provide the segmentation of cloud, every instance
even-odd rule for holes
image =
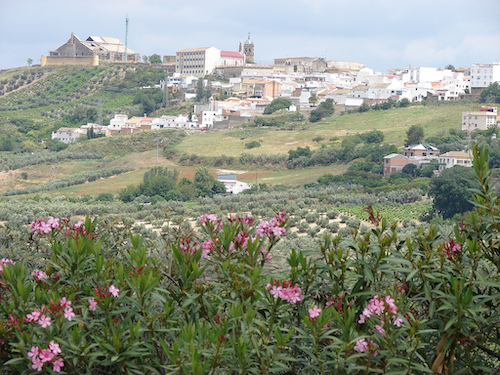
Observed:
[[[422,40],[417,40],[410,43],[404,48],[403,58],[413,65],[418,66],[424,66],[428,65],[433,66],[451,63],[455,63],[458,50],[451,46],[438,46],[438,44],[435,40],[429,39],[424,39]]]

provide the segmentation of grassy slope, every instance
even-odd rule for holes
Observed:
[[[350,134],[361,133],[373,130],[379,130],[384,131],[386,142],[402,147],[406,136],[406,132],[411,125],[422,125],[426,137],[437,135],[449,129],[461,129],[461,113],[468,110],[470,106],[463,104],[446,104],[442,105],[418,105],[405,108],[394,108],[384,111],[371,111],[363,113],[346,114],[325,119],[318,123],[306,125],[305,129],[292,131],[265,129],[251,129],[247,130],[239,129],[223,132],[217,132],[190,136],[175,148],[181,153],[195,154],[209,156],[216,156],[224,154],[228,156],[237,156],[244,152],[256,154],[265,153],[269,154],[282,153],[287,153],[289,149],[308,146],[314,150],[321,145],[311,140],[319,135],[325,139],[322,143],[327,143],[330,138],[337,137],[342,138]],[[245,149],[245,143],[262,140],[261,147],[250,149]]]

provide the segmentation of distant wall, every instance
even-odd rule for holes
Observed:
[[[99,66],[99,56],[97,55],[82,57],[55,57],[43,55],[41,57],[41,66],[52,65],[70,65],[93,66]]]

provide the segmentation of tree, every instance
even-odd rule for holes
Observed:
[[[415,164],[409,163],[402,168],[402,173],[408,174],[412,176],[414,176],[414,174],[415,170],[419,167]]]
[[[435,212],[442,215],[444,219],[451,218],[457,214],[463,213],[473,209],[472,196],[470,189],[475,188],[479,188],[479,184],[475,178],[475,173],[473,168],[455,166],[452,168],[446,169],[437,177],[432,179],[430,185],[429,196],[433,197],[433,206]]]
[[[314,93],[313,92],[309,98],[309,103],[313,105],[314,106],[318,103],[318,99],[316,94]]]
[[[30,58],[28,58],[27,61],[28,66],[31,67],[31,66],[33,62],[34,61]]]
[[[449,70],[454,71],[456,70],[454,66],[451,64],[449,64],[445,66],[445,69]]]
[[[417,144],[421,143],[424,138],[424,131],[422,126],[418,125],[413,125],[407,130],[406,135],[407,133],[407,138],[405,141],[405,146],[408,146]]]
[[[143,62],[147,64],[149,60],[149,57],[147,55],[143,55],[142,58]]]
[[[385,137],[383,132],[379,130],[374,130],[367,133],[361,135],[361,137],[364,141],[365,143],[374,144],[378,144],[383,142]]]
[[[368,103],[364,102],[363,102],[361,106],[359,107],[358,111],[361,113],[366,112],[370,110],[370,105]]]
[[[194,177],[194,186],[197,191],[199,196],[205,196],[209,197],[213,196],[214,192],[213,190],[216,180],[207,168],[203,166],[203,167],[199,168]]]
[[[480,102],[485,103],[500,103],[500,87],[498,83],[499,82],[494,82],[481,92],[480,98]]]
[[[406,98],[404,98],[399,102],[399,106],[402,107],[408,107],[410,105],[410,101]]]
[[[323,102],[319,104],[318,108],[315,108],[317,109],[311,111],[309,119],[310,122],[316,122],[326,117],[332,116],[334,112],[333,100],[332,99],[328,99]]]
[[[152,64],[161,64],[162,62],[161,58],[158,54],[154,54],[150,56],[149,57],[149,62]]]
[[[264,110],[264,114],[271,114],[279,110],[289,108],[292,104],[291,100],[284,98],[275,98]]]

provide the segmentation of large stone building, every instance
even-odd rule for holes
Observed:
[[[128,62],[140,62],[140,55],[127,48],[127,53],[125,53],[126,47],[118,38],[89,36],[86,40],[82,40],[72,33],[70,39],[64,44],[55,50],[51,51],[49,56],[43,55],[41,59],[41,65],[88,65],[97,66],[101,62],[113,62],[111,63],[125,62],[125,57]]]
[[[294,73],[292,72],[307,73],[319,72],[321,73],[326,71],[328,64],[324,58],[312,57],[299,57],[295,58],[278,58],[274,59],[274,68],[276,72]]]

